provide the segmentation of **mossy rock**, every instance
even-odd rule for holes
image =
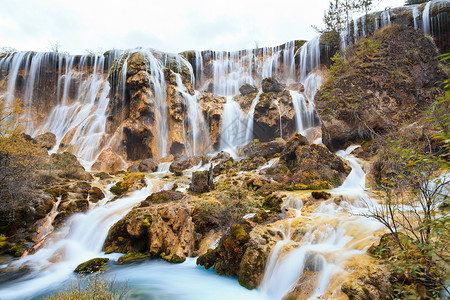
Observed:
[[[117,263],[122,265],[123,264],[127,264],[143,262],[145,260],[151,257],[150,255],[141,253],[130,252],[126,254],[128,255],[120,256],[117,262]]]
[[[164,190],[159,192],[153,193],[149,196],[143,201],[141,202],[140,207],[144,207],[149,206],[152,204],[163,203],[172,201],[176,201],[182,199],[185,195],[182,193],[169,190]]]
[[[97,187],[92,187],[89,191],[89,199],[90,201],[95,203],[101,200],[105,197],[101,189]]]
[[[103,270],[105,265],[109,262],[109,258],[94,258],[92,259],[87,261],[77,266],[74,272],[82,274],[90,273],[94,273]]]
[[[145,175],[141,173],[132,173],[128,175],[121,181],[117,182],[114,186],[110,188],[111,193],[112,193],[117,196],[121,196],[128,192],[132,186],[135,186],[141,184],[145,186],[146,186],[145,179]]]
[[[165,253],[162,253],[161,256],[161,258],[171,263],[182,263],[187,259],[183,257],[179,257],[177,254],[165,255]]]
[[[99,179],[103,180],[107,179],[112,178],[108,173],[104,172],[101,172],[94,174],[94,176],[99,178]]]

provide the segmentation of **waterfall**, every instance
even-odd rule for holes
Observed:
[[[414,6],[412,10],[412,13],[414,25],[415,28],[418,28],[418,23],[417,19],[418,19],[420,13],[419,12],[418,6]]]
[[[248,113],[246,119],[246,127],[245,140],[244,144],[247,144],[253,140],[253,132],[254,114],[255,108],[259,101],[260,96],[262,92],[258,92],[256,96],[252,101],[249,112]]]
[[[245,130],[245,126],[243,122],[243,112],[240,106],[237,102],[233,100],[232,96],[227,96],[223,111],[220,144],[220,149],[232,153],[230,154],[235,154],[236,147],[242,145],[245,140],[246,131]]]
[[[425,6],[425,7],[422,14],[422,29],[424,33],[425,34],[429,34],[431,33],[431,29],[430,12],[432,1],[429,1]]]
[[[301,224],[305,221],[298,211],[293,218],[289,219],[285,230],[289,234],[284,234],[283,239],[275,245],[269,256],[260,288],[270,299],[281,299],[295,288],[301,279],[308,285],[312,285],[309,293],[302,295],[303,299],[334,298],[339,296],[339,288],[333,291],[326,290],[333,284],[333,280],[346,273],[344,268],[346,260],[353,255],[365,253],[365,248],[360,244],[382,228],[381,224],[363,217],[355,216],[350,217],[350,213],[356,211],[367,212],[367,207],[363,206],[357,200],[353,203],[347,200],[342,201],[340,205],[336,205],[332,199],[321,202],[318,206],[308,217],[309,222],[305,233],[299,242],[292,240],[290,232],[293,223]],[[365,184],[365,174],[358,162],[350,153],[359,146],[351,146],[344,151],[336,153],[350,162],[352,170],[342,186],[331,191],[334,195],[355,195],[358,199],[363,196],[367,202],[371,201],[363,191]],[[288,208],[299,209],[289,198]],[[283,230],[286,223],[279,223]],[[341,217],[343,213],[347,214],[346,218]]]
[[[13,263],[15,267],[27,266],[33,270],[34,275],[28,277],[24,280],[15,282],[2,289],[2,299],[23,299],[33,297],[52,286],[62,284],[73,276],[73,271],[77,265],[95,257],[107,257],[101,250],[111,226],[118,221],[136,205],[147,197],[154,190],[155,180],[147,180],[147,187],[128,196],[109,202],[114,196],[108,191],[112,184],[107,186],[105,198],[96,204],[94,208],[85,213],[76,214],[69,219],[64,227],[55,232],[42,248],[35,253]]]
[[[382,17],[381,20],[381,27],[384,27],[390,25],[391,23],[389,10],[386,10],[382,12],[381,17]]]
[[[194,95],[189,94],[185,86],[182,81],[181,74],[175,73],[176,79],[179,92],[182,94],[184,100],[184,104],[186,108],[186,118],[188,122],[183,122],[183,127],[185,123],[188,125],[184,128],[185,150],[187,155],[197,155],[202,153],[206,150],[205,146],[209,144],[210,137],[209,136],[209,131],[200,110],[198,103],[198,98],[199,92],[195,90]],[[200,145],[202,147],[200,150]]]
[[[320,36],[321,35],[317,36],[307,43],[304,44],[299,51],[300,51],[300,71],[299,82],[304,83],[307,77],[308,73],[312,71],[312,70],[320,65]]]

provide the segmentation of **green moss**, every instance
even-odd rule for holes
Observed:
[[[119,257],[118,261],[118,264],[128,264],[137,262],[141,262],[151,257],[150,255],[141,253],[132,252],[128,252],[126,255]]]
[[[161,256],[163,259],[171,263],[183,263],[186,259],[182,257],[180,257],[176,254],[169,255],[165,255],[165,253],[162,253]]]
[[[94,258],[92,259],[87,261],[77,266],[74,272],[82,274],[88,273],[92,273],[97,272],[103,270],[105,265],[109,262],[109,258]]]

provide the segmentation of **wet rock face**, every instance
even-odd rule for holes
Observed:
[[[295,111],[293,107],[291,96],[287,90],[284,90],[280,92],[272,92],[262,93],[258,103],[255,108],[254,117],[253,134],[254,138],[262,142],[268,142],[282,136],[283,138],[292,136],[296,131],[295,118]]]
[[[333,150],[345,148],[349,143],[372,139],[376,135],[383,134],[392,130],[396,130],[402,122],[411,118],[417,113],[426,108],[438,95],[437,83],[443,80],[446,76],[438,61],[438,52],[432,40],[425,37],[421,31],[410,28],[403,28],[397,25],[393,25],[379,30],[369,39],[364,40],[351,47],[346,56],[346,60],[335,64],[333,74],[325,82],[315,98],[316,108],[320,115],[322,123],[322,139],[325,145]]]
[[[159,257],[162,253],[169,255],[175,254],[182,259],[194,250],[194,226],[190,213],[191,209],[187,204],[180,202],[175,203],[168,203],[156,204],[144,207],[139,207],[134,209],[112,227],[109,232],[102,249],[108,252],[135,252],[147,254],[151,256]]]

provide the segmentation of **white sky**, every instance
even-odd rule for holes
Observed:
[[[316,34],[311,25],[322,26],[322,16],[328,5],[328,0],[224,0],[220,1],[208,0],[140,0],[105,1],[99,0],[0,0],[0,47],[7,46],[22,50],[48,51],[51,42],[59,41],[62,49],[74,54],[82,54],[89,50],[128,49],[140,46],[149,47],[168,52],[180,52],[186,50],[235,50],[253,48],[257,42],[259,46],[274,46],[296,39],[311,40]],[[378,5],[376,10],[381,10],[388,6],[394,7],[403,5],[404,0],[384,0]]]

